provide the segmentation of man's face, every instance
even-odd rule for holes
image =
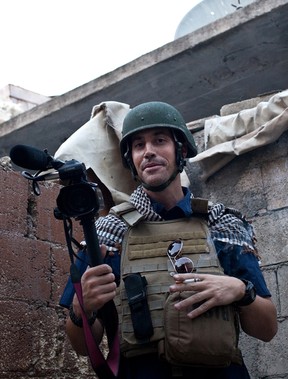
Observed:
[[[132,137],[132,159],[138,175],[139,179],[149,185],[153,186],[157,186],[163,183],[169,179],[176,169],[175,152],[175,143],[171,132],[169,129],[161,128],[154,128],[152,129],[147,129],[138,133],[135,133]]]

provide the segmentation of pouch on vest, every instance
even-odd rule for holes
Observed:
[[[154,332],[149,309],[147,301],[146,292],[147,283],[146,278],[138,274],[131,274],[123,278],[128,299],[128,303],[130,308],[133,327],[135,336],[140,343],[148,342],[150,338]]]
[[[230,365],[232,361],[241,363],[241,357],[240,352],[237,348],[238,340],[238,316],[236,310],[233,306],[221,306],[213,308],[194,319],[190,319],[186,316],[188,311],[179,311],[175,309],[174,304],[192,295],[194,292],[182,292],[168,295],[164,308],[164,319],[165,339],[159,345],[159,355],[173,365],[188,366],[223,367]]]

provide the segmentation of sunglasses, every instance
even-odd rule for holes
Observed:
[[[181,273],[191,273],[194,269],[194,265],[193,261],[189,258],[180,256],[183,248],[183,242],[181,239],[177,239],[170,243],[167,250],[167,254],[170,261],[174,269],[174,272]]]

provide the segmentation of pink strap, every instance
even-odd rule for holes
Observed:
[[[117,378],[119,366],[120,356],[120,348],[118,328],[118,317],[116,308],[113,302],[109,304],[113,304],[112,310],[115,315],[115,321],[117,324],[116,331],[114,334],[112,342],[108,340],[108,346],[110,346],[108,355],[106,360],[98,346],[91,331],[91,327],[88,322],[87,316],[84,310],[83,301],[81,282],[73,282],[74,286],[81,308],[81,314],[83,322],[83,328],[85,337],[86,345],[91,364],[96,374],[98,375],[99,379],[112,379]],[[107,337],[110,335],[107,333]]]

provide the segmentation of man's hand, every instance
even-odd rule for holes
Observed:
[[[94,311],[96,311],[103,307],[103,305],[114,298],[116,294],[116,288],[115,277],[110,266],[106,264],[102,264],[94,267],[88,268],[82,276],[81,280],[82,292],[84,307],[87,317],[90,317]],[[76,294],[73,299],[73,309],[76,315],[79,317],[81,316],[80,306]],[[100,246],[101,251],[103,258],[105,255],[107,250],[105,245]]]
[[[116,294],[116,288],[115,277],[110,266],[106,264],[103,264],[98,266],[90,268],[86,270],[81,279],[82,290],[84,306],[85,310],[88,315],[94,311],[99,310],[106,303],[114,298]]]
[[[187,317],[194,318],[202,314],[215,306],[227,305],[241,299],[245,293],[245,284],[240,280],[236,278],[222,275],[202,274],[175,274],[173,277],[176,283],[170,286],[170,292],[195,291],[190,297],[175,304],[175,307],[179,310],[191,309],[191,306],[195,304],[200,304],[197,308],[187,313]]]

